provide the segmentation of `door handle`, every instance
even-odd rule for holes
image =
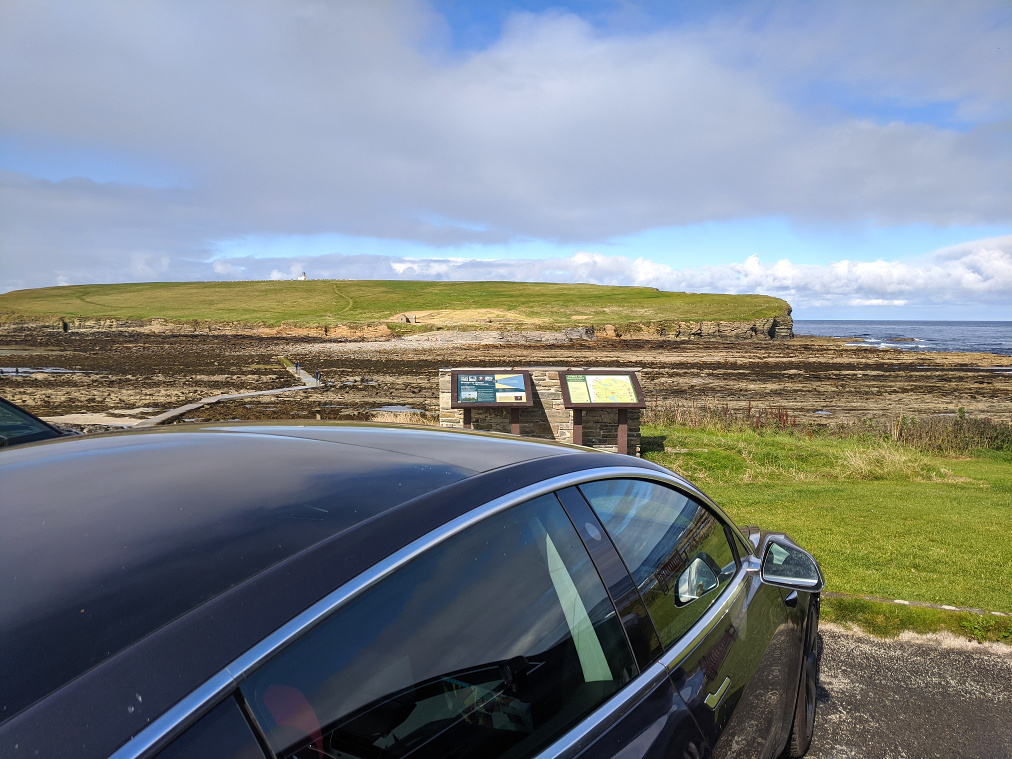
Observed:
[[[705,698],[704,702],[711,710],[715,710],[730,685],[730,681],[729,677],[726,677],[718,690],[710,694]]]
[[[785,605],[792,608],[796,608],[798,603],[798,595],[797,591],[791,591],[784,599]]]

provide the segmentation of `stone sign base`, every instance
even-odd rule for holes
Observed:
[[[451,371],[459,371],[481,373],[530,371],[533,387],[533,407],[518,409],[521,436],[554,440],[573,444],[574,411],[564,407],[559,372],[582,372],[591,373],[608,369],[604,367],[514,367],[460,367],[440,369],[439,378],[440,408],[440,426],[460,428],[464,427],[464,409],[451,409]],[[613,408],[582,410],[582,445],[605,451],[618,452],[619,411]],[[478,430],[511,433],[511,408],[480,408],[471,409],[471,428]],[[640,451],[640,409],[627,409],[628,427],[627,438],[628,454],[638,456]],[[623,367],[622,371],[640,371]]]

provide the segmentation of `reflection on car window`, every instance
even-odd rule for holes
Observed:
[[[10,403],[0,399],[0,447],[17,444],[60,437],[60,433],[52,427]]]
[[[721,522],[702,505],[675,490],[648,481],[615,479],[588,483],[579,487],[603,522],[641,592],[666,649],[676,642],[719,596],[736,570],[735,558]]]
[[[583,545],[554,495],[550,494],[495,516],[439,545],[348,604],[253,675],[241,689],[278,757],[464,757],[525,756],[539,750],[637,674],[619,620]]]
[[[263,753],[247,721],[234,698],[230,697],[181,734],[157,754],[157,759],[263,759]]]

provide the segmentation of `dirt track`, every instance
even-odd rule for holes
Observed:
[[[731,408],[781,406],[802,422],[835,422],[865,418],[893,419],[901,415],[954,414],[961,406],[970,414],[1012,422],[1012,357],[987,354],[948,354],[846,347],[839,341],[803,337],[781,342],[721,343],[602,339],[559,345],[499,346],[425,346],[399,341],[373,343],[343,342],[313,338],[242,337],[219,335],[156,335],[126,332],[41,332],[0,334],[1,395],[39,415],[52,416],[83,412],[127,412],[123,418],[143,417],[211,395],[291,386],[295,379],[278,363],[278,356],[301,360],[303,369],[322,372],[325,389],[215,404],[196,411],[191,420],[294,418],[365,419],[384,406],[407,406],[432,413],[438,409],[437,377],[440,366],[638,366],[649,402],[729,404]],[[27,369],[46,367],[73,369],[71,373],[32,373]],[[13,377],[9,368],[26,369]]]

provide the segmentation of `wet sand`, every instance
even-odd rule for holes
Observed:
[[[559,345],[494,346],[484,345],[430,346],[397,340],[371,343],[302,338],[207,335],[161,335],[119,331],[67,332],[37,331],[0,333],[0,394],[38,415],[99,414],[109,423],[129,424],[207,396],[287,387],[298,384],[277,358],[299,359],[308,372],[321,371],[325,383],[322,389],[220,402],[199,409],[184,418],[191,421],[283,419],[370,419],[383,407],[408,407],[433,414],[438,410],[437,370],[451,366],[588,366],[639,367],[648,403],[728,405],[732,409],[782,407],[799,421],[825,424],[956,413],[960,407],[972,415],[1012,422],[1012,357],[989,354],[937,353],[845,346],[841,340],[799,337],[789,341],[723,343],[687,341],[604,339]],[[68,372],[29,371],[48,367],[73,370]]]

